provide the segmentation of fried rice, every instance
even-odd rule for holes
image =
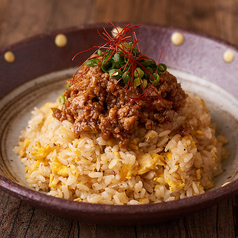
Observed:
[[[145,204],[176,200],[200,194],[213,187],[213,178],[222,172],[222,160],[227,158],[228,154],[224,147],[227,141],[224,136],[215,134],[216,127],[211,121],[211,117],[204,101],[194,94],[188,94],[185,106],[175,113],[171,130],[155,127],[149,130],[139,127],[130,139],[130,143],[126,148],[122,148],[113,140],[105,141],[99,133],[81,133],[79,137],[75,136],[72,123],[66,120],[60,121],[55,118],[52,113],[52,108],[62,108],[59,102],[48,102],[39,109],[35,108],[27,127],[21,134],[20,142],[14,149],[15,153],[19,154],[21,161],[25,166],[25,174],[27,181],[31,187],[37,190],[44,191],[53,196],[81,202],[124,205],[129,204]],[[181,136],[176,129],[182,125],[186,120],[193,129],[189,136]]]

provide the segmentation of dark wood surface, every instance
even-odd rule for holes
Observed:
[[[0,0],[0,48],[28,37],[57,29],[65,28],[82,24],[111,21],[116,22],[133,22],[150,23],[166,25],[170,25],[211,35],[222,39],[238,46],[238,33],[237,29],[238,21],[238,0],[209,0],[205,1],[197,0],[96,0],[51,0]],[[0,190],[0,237],[115,237],[139,238],[146,237],[205,237],[238,237],[238,228],[237,224],[238,214],[238,197],[233,197],[209,208],[179,219],[152,225],[124,226],[112,226],[89,224],[61,218],[31,206],[20,200]]]

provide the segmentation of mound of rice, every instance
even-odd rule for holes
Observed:
[[[29,185],[37,190],[47,191],[49,195],[77,201],[107,204],[144,204],[175,200],[203,193],[214,186],[212,179],[223,171],[221,161],[227,157],[227,153],[223,146],[227,141],[225,136],[215,136],[215,126],[211,124],[211,117],[204,102],[197,96],[190,94],[186,100],[186,106],[175,115],[172,130],[164,130],[160,128],[155,128],[147,131],[141,127],[132,137],[128,149],[122,149],[112,141],[105,142],[99,134],[81,134],[79,138],[75,138],[73,130],[73,124],[66,120],[62,122],[53,117],[51,108],[61,108],[60,103],[47,103],[39,109],[35,108],[32,118],[29,122],[27,128],[22,133],[19,145],[14,148],[15,153],[19,154],[22,162],[25,166],[26,177]],[[189,136],[182,137],[176,133],[176,128],[186,121],[195,129]]]

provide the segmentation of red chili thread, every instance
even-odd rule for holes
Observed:
[[[134,30],[140,26],[140,25],[131,26],[127,25],[119,32],[116,27],[113,23],[109,21],[116,30],[118,34],[114,38],[109,34],[105,28],[103,28],[103,33],[101,34],[98,29],[97,31],[100,37],[106,41],[106,42],[97,46],[94,46],[86,50],[80,52],[75,55],[72,60],[74,60],[78,55],[89,51],[93,49],[98,49],[94,53],[101,49],[106,49],[104,55],[100,56],[91,56],[86,60],[94,58],[102,57],[102,61],[104,60],[106,55],[110,53],[109,58],[103,63],[105,64],[111,59],[114,53],[120,54],[126,57],[127,61],[125,65],[118,69],[118,71],[124,69],[129,65],[128,70],[122,74],[124,75],[130,72],[129,80],[126,86],[125,94],[131,99],[130,103],[134,103],[137,100],[141,99],[145,99],[149,104],[152,109],[152,105],[150,99],[159,99],[169,101],[162,98],[149,96],[151,89],[156,79],[160,60],[164,49],[164,46],[160,55],[155,75],[154,75],[141,64],[140,62],[143,56],[147,55],[141,53],[139,46],[139,41]],[[137,65],[141,67],[144,72],[149,76],[153,77],[153,80],[148,88],[144,88],[141,77],[139,76],[140,81],[141,85],[142,93],[136,97],[132,97],[127,93],[130,89],[132,93],[135,89],[134,82],[134,74]],[[129,49],[125,43],[128,43],[131,36],[128,34],[132,33],[133,40],[132,45]],[[88,72],[89,68],[79,76],[72,81],[75,82]],[[119,81],[123,78],[121,77],[115,85],[114,91]],[[78,72],[80,68],[79,67],[73,78],[75,77]],[[153,59],[147,58],[147,60],[151,60],[155,62]],[[136,51],[138,48],[139,54]],[[134,53],[132,52],[134,48]]]

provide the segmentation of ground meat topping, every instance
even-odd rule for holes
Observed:
[[[83,132],[96,133],[101,133],[103,139],[107,141],[112,139],[116,139],[121,147],[125,147],[128,143],[130,138],[135,132],[139,126],[143,126],[147,129],[152,129],[154,125],[164,127],[167,129],[171,128],[174,115],[179,109],[185,105],[185,99],[187,96],[183,90],[175,77],[166,71],[160,75],[160,81],[156,84],[150,86],[150,92],[146,98],[140,98],[142,91],[140,87],[136,87],[128,89],[125,85],[120,84],[116,79],[109,77],[109,74],[102,72],[100,65],[93,67],[82,66],[78,74],[80,78],[76,80],[71,80],[71,87],[64,91],[65,103],[60,110],[55,110],[54,116],[60,121],[67,120],[74,124],[74,132],[77,137]],[[82,73],[87,69],[87,73]],[[184,133],[186,128],[182,128]]]

